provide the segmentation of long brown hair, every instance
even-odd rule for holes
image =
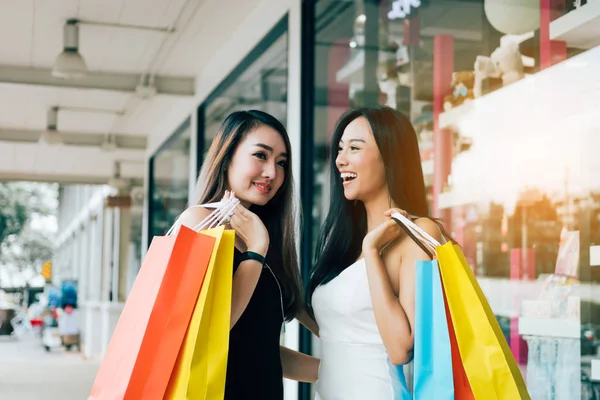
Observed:
[[[274,117],[264,112],[255,110],[233,112],[225,119],[211,145],[202,166],[190,205],[194,205],[219,201],[227,188],[227,171],[233,156],[239,145],[246,135],[261,126],[268,126],[280,134],[286,146],[287,160],[284,169],[285,173],[282,185],[273,198],[264,206],[253,205],[249,208],[262,220],[269,234],[270,242],[266,260],[281,284],[286,319],[290,320],[295,317],[301,301],[300,281],[295,239],[293,187],[291,144],[285,127]]]

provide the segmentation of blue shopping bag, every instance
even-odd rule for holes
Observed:
[[[430,261],[420,260],[416,264],[415,309],[414,361],[413,388],[413,398],[419,400],[424,399],[447,400],[454,399],[454,390],[451,348],[441,281],[437,260]]]

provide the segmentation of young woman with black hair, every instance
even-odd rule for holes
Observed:
[[[401,366],[411,361],[414,333],[415,265],[417,260],[431,259],[418,243],[409,238],[391,217],[392,212],[397,211],[416,217],[414,222],[437,240],[442,242],[442,233],[437,223],[426,217],[429,215],[417,137],[409,119],[401,113],[388,107],[369,107],[349,111],[341,117],[334,131],[331,155],[331,197],[329,211],[323,226],[316,254],[316,261],[306,293],[308,309],[316,320],[322,345],[321,361],[316,389],[318,399],[326,400],[345,399],[399,399],[409,395]]]

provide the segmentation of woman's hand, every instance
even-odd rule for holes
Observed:
[[[372,252],[381,252],[384,247],[391,242],[401,236],[403,231],[392,217],[392,214],[396,212],[408,217],[408,213],[403,210],[395,208],[387,210],[384,214],[388,219],[367,234],[363,240],[363,253]]]
[[[236,233],[245,244],[248,251],[255,252],[265,257],[268,249],[270,241],[268,232],[265,226],[259,217],[255,214],[248,210],[240,204],[234,209],[233,214],[229,220],[228,225],[237,232]],[[226,196],[233,196],[234,194],[226,193]]]

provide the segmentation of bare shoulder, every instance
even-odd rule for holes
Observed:
[[[211,212],[211,210],[200,207],[190,207],[183,212],[179,218],[179,222],[183,225],[187,226],[191,229],[195,227],[207,217]]]
[[[430,258],[428,254],[422,249],[420,245],[413,240],[410,236],[405,235],[401,242],[397,251],[399,259],[406,261],[407,265],[414,266],[414,260],[429,260]],[[438,225],[430,219],[426,218],[417,218],[414,222],[417,226],[434,238],[439,242],[442,242],[442,234]]]
[[[385,254],[390,254],[390,258],[398,260],[399,259],[408,252],[415,251],[420,251],[420,246],[413,241],[408,235],[404,235],[404,237],[391,243],[385,250]],[[443,236],[439,227],[435,222],[428,218],[418,218],[413,222],[419,227],[433,237],[439,242],[442,242],[442,238]]]
[[[428,218],[419,218],[414,221],[416,225],[422,229],[434,238],[439,242],[443,242],[443,236],[440,228],[437,223],[432,220]]]

